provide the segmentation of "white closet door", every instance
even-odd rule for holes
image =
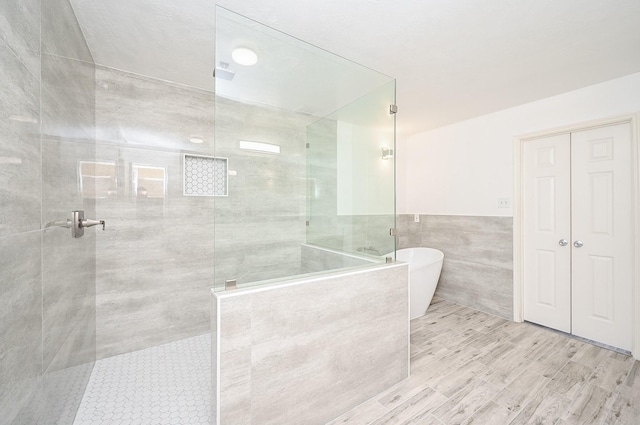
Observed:
[[[524,144],[524,197],[526,204],[524,215],[524,319],[536,323],[566,332],[571,332],[571,244],[571,221],[570,207],[571,203],[570,182],[570,134],[565,134],[534,140]]]
[[[632,348],[632,316],[633,238],[631,175],[631,131],[629,123],[571,133],[572,201],[572,334],[627,350]]]

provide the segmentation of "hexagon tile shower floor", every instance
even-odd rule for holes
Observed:
[[[103,425],[154,424],[171,424],[186,425],[209,424],[210,416],[210,335],[207,334],[97,361],[90,379],[75,420],[74,425]]]

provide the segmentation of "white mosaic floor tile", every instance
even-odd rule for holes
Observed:
[[[44,384],[44,407],[47,418],[46,423],[65,424],[69,424],[73,423],[74,415],[83,396],[83,390],[86,386],[92,372],[92,364],[85,363],[80,365],[57,371],[46,374]]]
[[[210,423],[210,382],[211,376],[210,335],[206,334],[147,349],[97,361],[73,425],[162,425],[166,424],[193,425]]]

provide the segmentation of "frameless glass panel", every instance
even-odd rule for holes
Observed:
[[[395,120],[389,109],[395,98],[395,82],[392,81],[309,126],[308,131],[309,146],[307,159],[308,189],[308,210],[307,243],[349,253],[360,254],[377,258],[395,251],[395,238],[390,235],[390,229],[395,227],[395,201],[394,180]]]
[[[394,238],[389,236],[389,228],[394,227],[394,160],[382,160],[380,147],[394,148],[394,116],[389,113],[389,105],[394,103],[396,80],[217,6],[216,13],[216,56],[215,157],[227,159],[227,196],[215,198],[215,288],[222,291],[227,280],[242,286],[345,267],[367,266],[384,260],[380,255],[394,250]]]
[[[312,120],[326,116],[360,98],[375,89],[394,79],[295,38],[218,6],[216,10],[216,75],[215,88],[217,96],[248,104],[272,107],[288,112],[299,112],[310,115]],[[257,62],[252,66],[241,65],[233,60],[232,55],[239,48],[248,48],[257,54]]]
[[[0,300],[0,424],[72,424],[96,358],[96,228],[89,228],[83,237],[74,237],[68,222],[73,216],[72,211],[84,211],[86,218],[96,218],[96,202],[109,179],[109,165],[96,162],[95,141],[95,68],[69,4],[60,2],[2,2],[0,32],[0,277],[2,289]]]

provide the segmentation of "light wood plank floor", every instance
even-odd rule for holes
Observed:
[[[329,424],[422,424],[426,425],[477,424],[499,425],[506,424],[615,424],[640,425],[640,363],[625,355],[589,344],[556,332],[526,323],[516,323],[442,300],[434,300],[426,315],[411,322],[411,377],[334,420]]]

